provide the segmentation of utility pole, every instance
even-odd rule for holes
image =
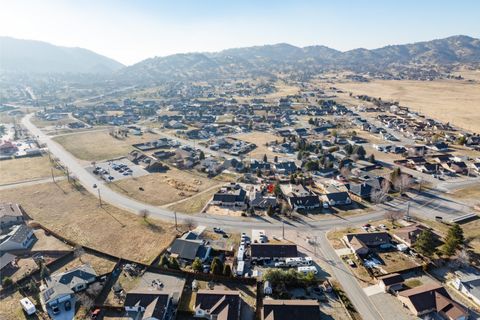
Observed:
[[[282,239],[285,239],[285,224],[283,218],[282,221]]]
[[[409,212],[410,208],[410,201],[408,201],[407,204],[407,211],[406,215],[407,221],[410,221],[410,216]]]
[[[175,224],[175,228],[178,232],[177,221],[177,214],[175,210],[174,213]]]
[[[98,190],[99,204],[100,207],[102,207],[102,202],[100,188],[96,189]]]
[[[51,168],[51,172],[52,180],[55,184],[56,183],[53,171],[53,168]]]

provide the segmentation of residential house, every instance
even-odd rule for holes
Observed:
[[[272,244],[264,243],[266,244],[258,243],[252,243],[250,247],[250,255],[252,260],[255,261],[268,260],[272,260],[281,259],[289,257],[297,257],[298,255],[297,246],[293,244]]]
[[[295,163],[296,162],[290,161],[284,161],[282,162],[274,163],[274,169],[277,174],[285,175],[289,175],[294,173],[297,172],[298,168]]]
[[[0,274],[9,268],[13,266],[12,263],[15,262],[15,261],[17,257],[14,255],[7,252],[8,253],[1,253],[0,256]]]
[[[380,190],[382,187],[382,183],[385,179],[381,177],[374,177],[360,183],[353,183],[348,186],[350,194],[354,200],[360,201],[363,200],[370,201],[373,190]]]
[[[427,148],[435,151],[444,152],[448,151],[449,147],[447,143],[443,142],[438,142],[432,145],[427,145]]]
[[[404,284],[404,280],[402,276],[398,273],[391,273],[393,274],[388,274],[377,278],[378,282],[378,285],[386,292],[394,292],[398,291],[402,289]]]
[[[133,290],[126,294],[124,302],[124,308],[128,315],[133,319],[163,320],[167,320],[174,319],[174,312],[171,294],[155,290]]]
[[[410,310],[415,316],[420,317],[432,313],[434,313],[442,319],[449,320],[464,320],[468,318],[468,310],[458,303],[452,300],[445,288],[437,284],[428,284],[399,292],[397,296],[404,306]]]
[[[184,261],[192,261],[196,259],[194,258],[199,258],[202,262],[207,260],[209,258],[211,251],[211,246],[205,245],[203,240],[176,239],[173,243],[171,247],[168,251],[170,252],[171,256]]]
[[[300,209],[312,210],[321,207],[321,203],[319,197],[310,191],[306,189],[303,185],[295,185],[290,184],[286,185],[279,185],[290,206],[295,210]]]
[[[195,304],[194,318],[197,318],[213,320],[237,320],[241,319],[241,308],[242,302],[239,291],[215,290],[200,290],[196,293]]]
[[[262,315],[261,320],[290,320],[294,319],[299,320],[317,320],[321,319],[321,314],[319,304],[316,300],[282,300],[264,299],[263,302]]]
[[[36,238],[31,228],[24,224],[18,224],[6,229],[4,229],[0,235],[0,251],[23,250],[28,249],[32,245]]]
[[[90,265],[85,264],[64,272],[54,274],[45,280],[45,284],[40,287],[40,299],[43,310],[48,313],[52,319],[73,319],[75,311],[75,293],[84,290],[92,283],[96,280],[97,274]]]
[[[0,206],[0,230],[11,227],[13,225],[23,223],[24,219],[22,209],[19,204],[5,203],[1,203]]]
[[[368,253],[372,249],[376,248],[382,245],[390,244],[391,238],[389,234],[385,232],[373,232],[369,233],[364,233],[348,234],[343,237],[343,240],[347,246],[351,249],[353,253],[360,255],[364,255]]]
[[[454,271],[455,276],[452,281],[452,285],[479,306],[480,306],[480,271],[473,267],[468,267],[458,270]]]
[[[265,196],[262,192],[258,191],[252,191],[254,192],[250,192],[250,197],[249,201],[250,207],[261,210],[266,210],[270,207],[275,208],[277,204],[277,200],[275,196]]]
[[[217,193],[215,193],[210,203],[213,205],[221,206],[238,207],[242,208],[246,206],[247,197],[246,196],[246,192],[239,184],[231,183],[221,188]]]
[[[418,237],[422,232],[422,231],[426,229],[422,226],[420,225],[410,225],[412,226],[408,226],[393,230],[393,238],[394,238],[399,241],[410,247],[414,245]]]

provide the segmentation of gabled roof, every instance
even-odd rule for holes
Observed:
[[[190,260],[194,260],[197,255],[199,249],[202,245],[202,241],[200,240],[194,240],[176,239],[172,245],[170,252],[173,254],[177,254],[179,258],[184,259]]]
[[[215,316],[215,319],[220,320],[237,320],[241,317],[239,313],[241,301],[240,296],[238,291],[214,290],[199,290],[196,295],[195,305],[195,309],[200,309],[204,310],[207,314]]]
[[[0,270],[1,270],[12,262],[16,259],[16,256],[12,254],[8,253],[3,253],[5,254],[0,255]]]
[[[0,218],[7,216],[21,217],[23,216],[22,211],[19,205],[18,204],[6,203],[1,203],[0,206]]]
[[[124,306],[127,307],[141,307],[145,308],[143,315],[143,319],[147,319],[153,317],[157,319],[163,319],[167,308],[170,295],[166,293],[152,290],[135,290],[127,293],[125,297]]]
[[[46,280],[48,287],[56,283],[60,283],[72,289],[80,284],[87,284],[92,277],[95,278],[97,275],[94,269],[88,264],[84,264],[82,265],[67,271],[61,273],[57,273],[53,275],[48,279]]]
[[[395,284],[403,283],[404,281],[403,277],[398,273],[394,273],[383,276],[376,278],[387,286]]]
[[[320,311],[319,304],[316,300],[263,300],[262,320],[319,320],[321,315]]]

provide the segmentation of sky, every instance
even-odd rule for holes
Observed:
[[[460,34],[480,38],[480,1],[419,0],[337,0],[333,1],[281,0],[222,0],[176,0],[172,1],[150,0],[0,0],[0,36],[45,41],[56,45],[85,48],[114,59],[127,65],[133,64],[147,58],[187,52],[219,51],[223,49],[267,44],[288,43],[299,46],[323,45],[343,51],[361,47],[369,49],[392,44],[398,44],[429,40]]]

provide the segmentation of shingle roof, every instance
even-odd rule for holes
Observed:
[[[206,311],[208,314],[217,316],[214,319],[221,320],[235,320],[239,319],[239,310],[241,301],[240,296],[238,291],[210,290],[199,290],[196,295],[195,308],[199,308]]]
[[[194,240],[176,239],[172,245],[170,252],[173,254],[177,254],[179,258],[190,260],[194,260],[199,250],[200,246],[202,246],[202,241],[200,240]]]
[[[156,291],[140,290],[135,290],[127,293],[125,297],[124,306],[132,307],[136,306],[140,306],[146,309],[143,315],[143,318],[155,317],[157,319],[163,319],[165,314],[169,299],[169,294],[164,293]]]
[[[320,312],[319,303],[315,300],[264,300],[263,305],[262,316],[262,320],[290,320],[294,319],[299,320],[316,320],[320,319]]]

